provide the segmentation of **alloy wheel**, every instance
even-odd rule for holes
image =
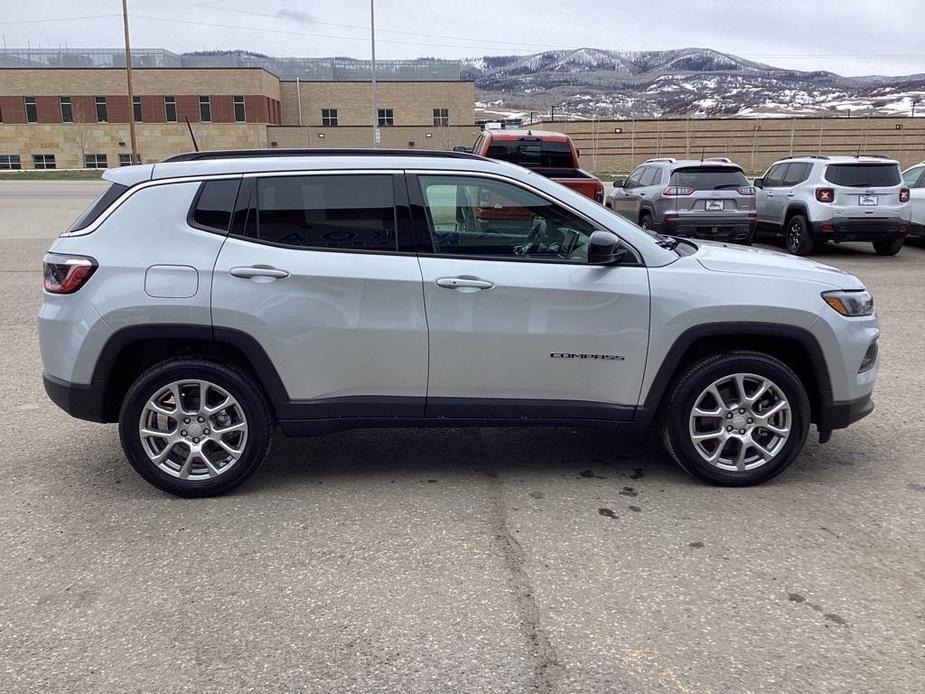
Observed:
[[[697,398],[689,416],[689,435],[694,448],[704,461],[722,470],[744,472],[760,467],[771,461],[785,446],[790,436],[792,420],[791,405],[781,388],[764,376],[747,373],[737,373],[720,378],[705,388]]]
[[[146,403],[141,413],[138,430],[143,450],[153,464],[169,475],[185,480],[202,480],[216,477],[228,471],[243,455],[247,444],[248,426],[243,408],[229,392],[213,383],[204,380],[190,379],[172,382],[160,388]]]

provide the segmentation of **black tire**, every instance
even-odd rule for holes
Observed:
[[[130,463],[145,480],[163,491],[182,497],[205,497],[223,494],[243,483],[256,471],[268,454],[272,435],[273,421],[269,405],[262,389],[247,373],[233,365],[197,358],[184,358],[163,362],[150,368],[139,376],[129,389],[124,399],[119,416],[119,432],[123,449]],[[150,459],[144,449],[138,429],[141,416],[146,404],[159,390],[173,382],[185,379],[195,379],[207,381],[223,389],[235,399],[243,411],[247,426],[247,437],[242,454],[227,470],[207,479],[181,479],[165,472]]]
[[[805,216],[798,214],[788,218],[784,228],[784,233],[785,245],[789,253],[800,256],[804,256],[808,255],[812,252],[814,245],[813,240],[809,232],[809,226]]]
[[[794,462],[804,445],[809,430],[810,404],[806,391],[796,374],[785,364],[763,353],[744,351],[735,351],[715,355],[695,363],[680,374],[671,388],[662,413],[662,428],[663,440],[667,450],[677,463],[690,474],[706,482],[722,486],[749,486],[764,482],[778,475]],[[780,450],[767,462],[750,470],[725,470],[706,461],[696,449],[690,435],[690,416],[699,397],[712,383],[726,376],[740,373],[751,374],[768,379],[779,388],[790,403],[790,435]]]
[[[900,252],[904,244],[904,237],[897,237],[892,239],[884,239],[871,242],[877,255],[886,256],[894,256]]]
[[[644,229],[651,231],[654,231],[652,218],[651,214],[647,212],[643,212],[640,216],[639,222],[639,226]]]

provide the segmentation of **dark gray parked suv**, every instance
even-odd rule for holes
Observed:
[[[604,201],[606,206],[644,228],[668,235],[734,241],[752,244],[757,218],[755,200],[756,189],[750,185],[741,167],[724,157],[700,160],[677,160],[673,158],[648,159],[621,182],[615,182],[614,188]]]

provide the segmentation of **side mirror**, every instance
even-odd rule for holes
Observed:
[[[757,177],[759,178],[755,178],[753,182],[753,186],[757,188],[763,188],[764,181],[763,177]]]
[[[471,152],[471,148],[469,146],[461,145],[457,145],[453,147],[453,151],[460,152]]]
[[[611,265],[620,262],[626,255],[626,249],[620,245],[619,240],[613,233],[601,230],[597,230],[592,233],[589,239],[588,252],[588,263],[594,265]]]
[[[622,188],[624,185],[625,181],[625,177],[618,177],[613,180],[613,187],[616,188]]]

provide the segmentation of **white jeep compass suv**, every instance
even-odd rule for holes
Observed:
[[[197,152],[163,162],[106,171],[111,186],[51,247],[44,261],[44,302],[38,317],[45,386],[52,400],[76,418],[118,423],[125,454],[140,475],[161,489],[183,496],[213,496],[243,483],[266,457],[274,425],[289,435],[316,435],[351,427],[528,425],[659,426],[670,454],[689,472],[713,484],[748,485],[770,479],[795,461],[814,422],[821,440],[869,413],[877,365],[878,327],[871,298],[857,278],[830,267],[777,253],[654,236],[573,191],[520,167],[463,153],[343,150],[271,151]]]

